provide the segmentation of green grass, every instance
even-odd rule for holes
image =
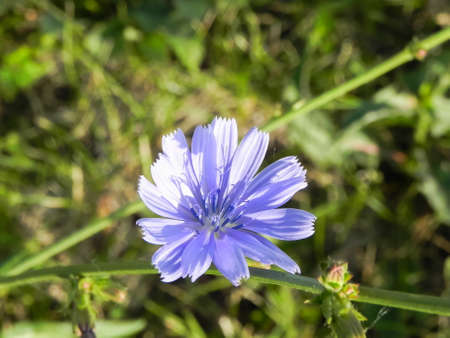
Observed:
[[[83,241],[57,247],[50,246],[96,220],[100,220],[136,199],[136,181],[139,174],[149,175],[149,166],[159,151],[161,136],[179,126],[190,136],[196,124],[209,122],[215,114],[237,118],[241,135],[253,125],[262,127],[289,111],[306,110],[304,103],[372,69],[414,41],[440,30],[448,19],[445,10],[425,1],[233,1],[162,1],[8,1],[0,2],[0,234],[1,272],[17,269],[16,274],[32,267],[122,261],[148,262],[156,247],[144,244],[133,221],[148,212],[141,209],[96,224],[101,232]],[[450,151],[449,72],[450,51],[447,43],[430,51],[423,61],[414,61],[322,105],[297,116],[271,132],[271,142],[265,164],[287,155],[297,155],[308,170],[309,187],[296,195],[289,205],[313,211],[318,217],[316,235],[301,242],[277,243],[301,265],[304,275],[319,276],[319,262],[329,256],[348,261],[355,281],[371,287],[449,297]],[[98,301],[99,319],[128,321],[129,337],[137,326],[141,336],[244,337],[320,337],[328,334],[316,304],[303,304],[308,295],[282,287],[263,285],[251,280],[242,287],[233,288],[223,280],[206,276],[193,285],[187,280],[165,285],[155,276],[122,276],[118,280],[128,295],[122,303]],[[4,330],[42,328],[43,323],[66,325],[72,316],[69,305],[72,293],[69,283],[57,282],[2,291],[0,321]],[[401,310],[391,310],[370,329],[372,337],[445,336],[449,329],[448,319]],[[380,306],[357,304],[370,323],[377,317]]]

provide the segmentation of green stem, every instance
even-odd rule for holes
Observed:
[[[268,122],[263,128],[266,131],[271,131],[287,123],[302,114],[306,114],[325,105],[330,102],[363,85],[408,62],[418,57],[418,52],[426,52],[450,39],[450,26],[422,40],[413,43],[400,52],[378,65],[364,73],[312,99],[304,104],[300,101],[294,104],[292,108],[286,113]]]
[[[135,262],[123,262],[119,263],[108,263],[90,264],[48,268],[27,272],[19,275],[6,277],[0,277],[0,289],[40,282],[59,280],[73,275],[96,276],[127,275],[135,275],[158,274],[157,270],[150,268],[149,263]],[[414,294],[367,287],[360,287],[360,295],[355,301],[433,314],[450,316],[450,298]],[[324,289],[320,283],[315,279],[308,277],[298,275],[294,275],[280,271],[260,269],[250,267],[251,279],[267,284],[282,285],[313,294],[320,294]],[[221,275],[217,270],[209,270],[206,274],[213,275]]]
[[[139,201],[135,201],[119,209],[105,217],[95,219],[88,224],[86,226],[44,249],[38,253],[24,260],[3,272],[3,274],[9,276],[19,274],[43,263],[52,257],[60,253],[86,239],[105,229],[115,221],[145,209],[144,204]]]

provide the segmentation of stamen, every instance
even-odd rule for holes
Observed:
[[[229,214],[232,213],[235,208],[236,207],[232,204],[230,205],[229,205],[225,212],[225,214]]]
[[[221,223],[220,227],[224,227],[228,222],[229,224],[230,219],[228,218],[227,218]]]
[[[242,211],[241,211],[235,216],[233,218],[231,222],[232,223],[234,223],[243,215],[244,211],[243,209]]]
[[[236,226],[237,222],[236,222],[243,214],[243,208],[239,205],[229,203],[233,200],[226,196],[224,205],[220,205],[220,201],[223,197],[220,188],[208,193],[202,201],[201,205],[197,205],[190,209],[194,216],[204,227],[206,229],[215,233],[221,232],[228,228],[239,228],[240,225]]]
[[[203,223],[199,216],[195,211],[194,208],[191,207],[190,210],[194,217],[202,224],[203,224]]]
[[[217,189],[215,193],[213,194],[212,201],[212,209],[214,213],[217,211],[218,201],[218,197],[220,194],[220,189]]]

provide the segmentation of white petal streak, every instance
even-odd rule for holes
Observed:
[[[173,205],[182,205],[189,210],[194,199],[195,193],[197,193],[198,187],[195,180],[191,182],[188,173],[190,168],[191,156],[184,134],[179,128],[176,131],[162,137],[162,145],[163,153],[159,154],[159,158],[151,167],[151,171],[153,180],[161,192],[167,199],[171,200]]]
[[[190,234],[192,234],[199,225],[194,223],[164,218],[142,218],[135,223],[141,228],[144,240],[152,244],[160,245],[170,243],[178,240]]]
[[[152,177],[162,195],[174,205],[180,207],[182,206],[189,211],[194,200],[193,194],[186,181],[186,172],[181,173],[177,172],[171,163],[168,157],[164,154],[160,154],[158,159],[151,167],[151,171]],[[187,213],[186,217],[190,217]]]
[[[228,169],[231,164],[231,161],[237,147],[238,139],[238,134],[236,122],[234,119],[228,119],[219,117],[215,117],[211,124],[214,136],[216,141],[217,151],[217,164],[220,174],[224,174]]]
[[[181,212],[172,204],[166,199],[156,186],[147,180],[144,176],[140,176],[138,187],[138,193],[141,199],[148,208],[155,213],[163,217],[174,219],[179,219],[181,220],[185,218],[185,214]]]
[[[193,167],[196,175],[201,185],[204,196],[211,191],[215,190],[217,187],[218,176],[217,171],[217,152],[216,141],[211,128],[210,127],[198,126],[194,132],[192,140],[192,151],[191,155]]]
[[[162,141],[162,148],[164,153],[167,157],[177,175],[182,174],[185,170],[185,160],[187,155],[189,155],[189,149],[184,134],[181,129],[177,129],[176,131],[167,135],[163,136]]]

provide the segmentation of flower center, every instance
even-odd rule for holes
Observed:
[[[229,228],[233,228],[234,229],[239,228],[243,225],[237,222],[239,218],[242,214],[235,205],[228,202],[226,198],[224,201],[219,188],[217,190],[210,192],[203,201],[203,205],[196,208],[191,208],[191,211],[195,218],[201,223],[203,227],[211,231],[217,232],[220,231],[224,231]]]

